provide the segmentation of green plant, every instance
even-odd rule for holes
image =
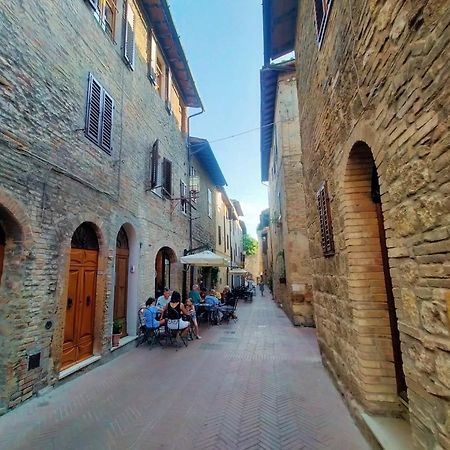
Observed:
[[[116,319],[113,321],[112,334],[120,334],[122,331],[122,323],[118,320]]]
[[[258,241],[253,238],[249,235],[244,233],[243,238],[243,251],[244,249],[246,255],[249,256],[254,255],[257,253],[258,247]]]

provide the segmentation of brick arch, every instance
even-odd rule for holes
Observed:
[[[33,241],[33,235],[31,226],[31,222],[25,208],[21,202],[13,198],[14,197],[4,190],[0,188],[0,208],[3,208],[13,221],[16,228],[14,235],[15,241],[20,240],[22,249],[27,251],[31,248]],[[8,233],[7,229],[4,233]]]
[[[347,263],[348,298],[352,311],[357,366],[355,370],[361,401],[373,410],[398,410],[398,405],[396,367],[394,363],[395,343],[398,337],[397,323],[393,321],[389,306],[393,300],[389,269],[387,262],[387,251],[385,245],[384,226],[381,209],[380,197],[374,195],[379,178],[372,150],[365,141],[357,141],[350,149],[345,166],[345,171],[341,181],[342,193],[342,201],[341,212],[344,219],[344,226],[343,230]]]

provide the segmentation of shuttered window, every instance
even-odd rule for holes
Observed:
[[[162,184],[162,189],[163,187],[162,193],[164,197],[169,198],[172,196],[172,165],[171,161],[165,158],[163,159],[162,172],[163,177]]]
[[[117,11],[116,0],[86,0],[92,8],[95,16],[100,23],[104,31],[113,39],[114,39],[116,19],[117,15]]]
[[[89,74],[87,103],[86,114],[85,135],[97,145],[103,149],[106,153],[111,154],[112,148],[113,119],[114,107],[114,101],[111,97],[91,74]]]
[[[151,190],[158,186],[158,182],[159,152],[159,140],[157,139],[152,146],[150,152],[148,167],[147,173],[145,181],[145,190]]]
[[[131,1],[127,1],[126,7],[125,24],[124,49],[124,58],[127,63],[131,69],[134,69],[135,59],[135,14],[131,6]]]
[[[317,193],[317,197],[319,217],[320,224],[321,238],[321,243],[324,256],[331,256],[335,254],[333,235],[331,219],[331,213],[328,192],[327,188],[327,184],[325,181],[321,186]]]
[[[323,38],[330,11],[332,3],[332,0],[315,0],[316,24],[317,38],[319,45],[322,43]]]

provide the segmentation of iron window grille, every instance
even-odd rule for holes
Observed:
[[[317,201],[318,205],[319,219],[321,235],[321,244],[323,253],[326,257],[335,255],[335,251],[331,217],[331,211],[329,198],[328,193],[327,184],[325,180],[322,184],[317,192]]]

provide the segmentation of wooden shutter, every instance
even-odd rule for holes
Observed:
[[[113,117],[114,107],[114,102],[111,96],[107,92],[103,90],[103,100],[101,128],[101,139],[100,146],[109,154],[111,154],[112,146]]]
[[[321,236],[321,243],[324,256],[331,256],[335,254],[333,235],[332,229],[331,216],[330,206],[328,192],[327,187],[327,183],[323,182],[317,193],[317,197],[319,217]]]
[[[149,189],[153,189],[157,186],[158,178],[159,153],[159,140],[157,139],[154,143],[152,147],[151,157],[150,164],[150,183]]]
[[[166,197],[171,197],[172,193],[172,163],[168,159],[164,158],[163,163],[163,195]]]
[[[90,73],[89,75],[88,88],[88,97],[86,115],[85,133],[87,137],[94,141],[97,144],[99,144],[101,131],[102,103],[103,90],[101,86]]]
[[[127,1],[126,15],[125,20],[125,27],[124,50],[124,57],[130,68],[134,69],[135,55],[135,15],[133,10],[131,6],[131,1]]]

